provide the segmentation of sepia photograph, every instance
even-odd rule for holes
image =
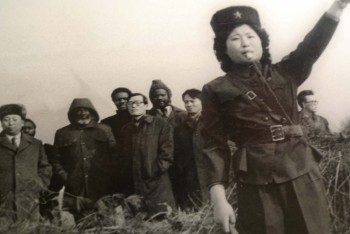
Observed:
[[[158,233],[309,234],[350,234],[350,91],[350,32],[350,0],[179,0],[175,1],[155,0],[1,0],[0,8],[0,233]]]

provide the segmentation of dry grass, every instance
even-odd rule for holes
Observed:
[[[194,212],[185,212],[178,210],[149,217],[142,212],[141,201],[138,196],[133,196],[126,198],[116,195],[114,196],[106,197],[97,205],[98,209],[82,220],[78,224],[69,226],[66,221],[61,222],[57,216],[55,222],[43,221],[40,223],[33,223],[25,222],[13,224],[6,224],[0,222],[0,233],[19,233],[23,234],[36,233],[101,233],[105,234],[110,233],[133,234],[156,233],[167,234],[165,233],[200,234],[209,234],[221,233],[220,228],[214,223],[212,215],[212,207],[208,204]],[[350,139],[339,141],[338,137],[331,135],[326,135],[311,139],[312,143],[324,153],[324,157],[320,165],[326,189],[332,221],[332,234],[350,234]],[[230,196],[229,200],[235,205],[236,199],[236,189],[234,183],[230,188],[228,194]],[[166,218],[159,219],[160,215]]]
[[[329,209],[332,220],[332,230],[334,234],[350,234],[350,162],[350,139],[344,139],[340,141],[338,136],[332,136],[331,135],[318,137],[320,138],[312,143],[324,152],[324,157],[321,163],[321,168],[324,182],[329,203]]]

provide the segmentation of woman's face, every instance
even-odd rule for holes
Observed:
[[[255,61],[259,61],[262,57],[263,52],[261,40],[255,31],[247,24],[242,25],[237,27],[232,30],[228,37],[226,41],[226,53],[234,63],[243,64],[247,63],[251,63]]]

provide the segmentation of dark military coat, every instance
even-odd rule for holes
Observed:
[[[0,218],[9,218],[11,217],[20,221],[27,219],[38,221],[39,219],[39,192],[48,186],[52,172],[50,164],[48,162],[43,146],[42,142],[28,135],[22,133],[21,140],[18,150],[11,143],[3,132],[0,135]]]
[[[277,142],[272,141],[270,130],[270,126],[277,125],[290,125],[275,99],[268,90],[266,85],[262,83],[254,67],[246,65],[233,67],[229,73],[212,81],[204,86],[202,96],[203,110],[202,115],[205,140],[204,153],[209,162],[209,184],[221,183],[227,184],[228,178],[230,155],[226,142],[228,138],[236,143],[238,148],[233,158],[234,168],[238,175],[241,182],[253,184],[265,184],[271,182],[281,183],[292,179],[304,174],[317,167],[316,156],[303,137],[293,137]],[[278,63],[267,67],[259,67],[283,107],[294,123],[298,123],[298,113],[296,99],[297,88],[305,81],[311,72],[312,66],[324,50],[335,30],[337,23],[325,14],[312,30],[298,46],[296,50],[291,53]],[[232,80],[238,79],[248,90],[252,91],[270,107],[270,111],[265,110],[248,99]]]

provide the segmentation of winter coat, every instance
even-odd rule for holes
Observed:
[[[18,149],[12,144],[3,132],[0,135],[0,217],[12,218],[14,220],[21,221],[28,219],[35,221],[39,221],[39,192],[43,190],[48,186],[52,172],[50,164],[49,164],[41,141],[26,134],[21,133],[21,141]]]
[[[132,119],[128,111],[127,110],[123,111],[125,110],[122,111],[116,111],[118,112],[114,115],[101,120],[101,123],[110,126],[116,141],[118,141],[120,134],[121,128]]]
[[[61,179],[65,186],[66,198],[77,196],[88,198],[94,201],[107,194],[111,185],[111,162],[113,157],[115,157],[115,141],[112,133],[110,129],[107,125],[97,124],[98,119],[98,115],[91,102],[86,99],[75,99],[72,104],[68,113],[68,118],[72,123],[56,131],[54,143],[54,154],[52,161],[54,171]],[[89,109],[93,116],[93,120],[85,127],[81,127],[75,124],[72,115],[72,111],[79,107],[83,107]],[[73,206],[78,205],[73,202],[67,206]],[[74,209],[80,207],[71,207]]]
[[[116,114],[112,116],[110,116],[102,120],[101,119],[101,123],[110,126],[116,141],[118,142],[121,137],[120,138],[120,133],[123,126],[131,120],[131,117],[128,111],[128,110],[119,111],[119,109]],[[125,183],[123,183],[123,181],[121,177],[121,173],[123,166],[122,162],[117,159],[119,158],[115,158],[113,161],[111,166],[113,169],[111,192],[114,194],[119,193],[124,193],[125,189]]]
[[[201,207],[208,200],[209,196],[207,186],[207,166],[203,157],[202,149],[203,145],[203,140],[201,134],[201,120],[199,119],[194,125],[186,121],[178,126],[174,131],[174,163],[173,167],[174,175],[174,194],[181,208]]]
[[[155,213],[166,210],[165,203],[172,208],[175,205],[172,188],[168,174],[168,169],[173,161],[173,132],[171,127],[164,119],[146,115],[142,118],[137,128],[132,121],[125,125],[122,129],[120,143],[120,156],[125,160],[124,182],[130,185],[129,190],[129,194],[133,193],[141,195],[145,200],[149,213]]]
[[[180,124],[183,122],[184,122],[187,117],[187,112],[175,106],[172,106],[171,104],[172,111],[168,117],[166,118],[170,124],[173,128],[174,129]],[[159,109],[152,107],[148,112],[149,116],[150,115],[159,117],[164,118],[164,117],[160,111],[157,110]]]

